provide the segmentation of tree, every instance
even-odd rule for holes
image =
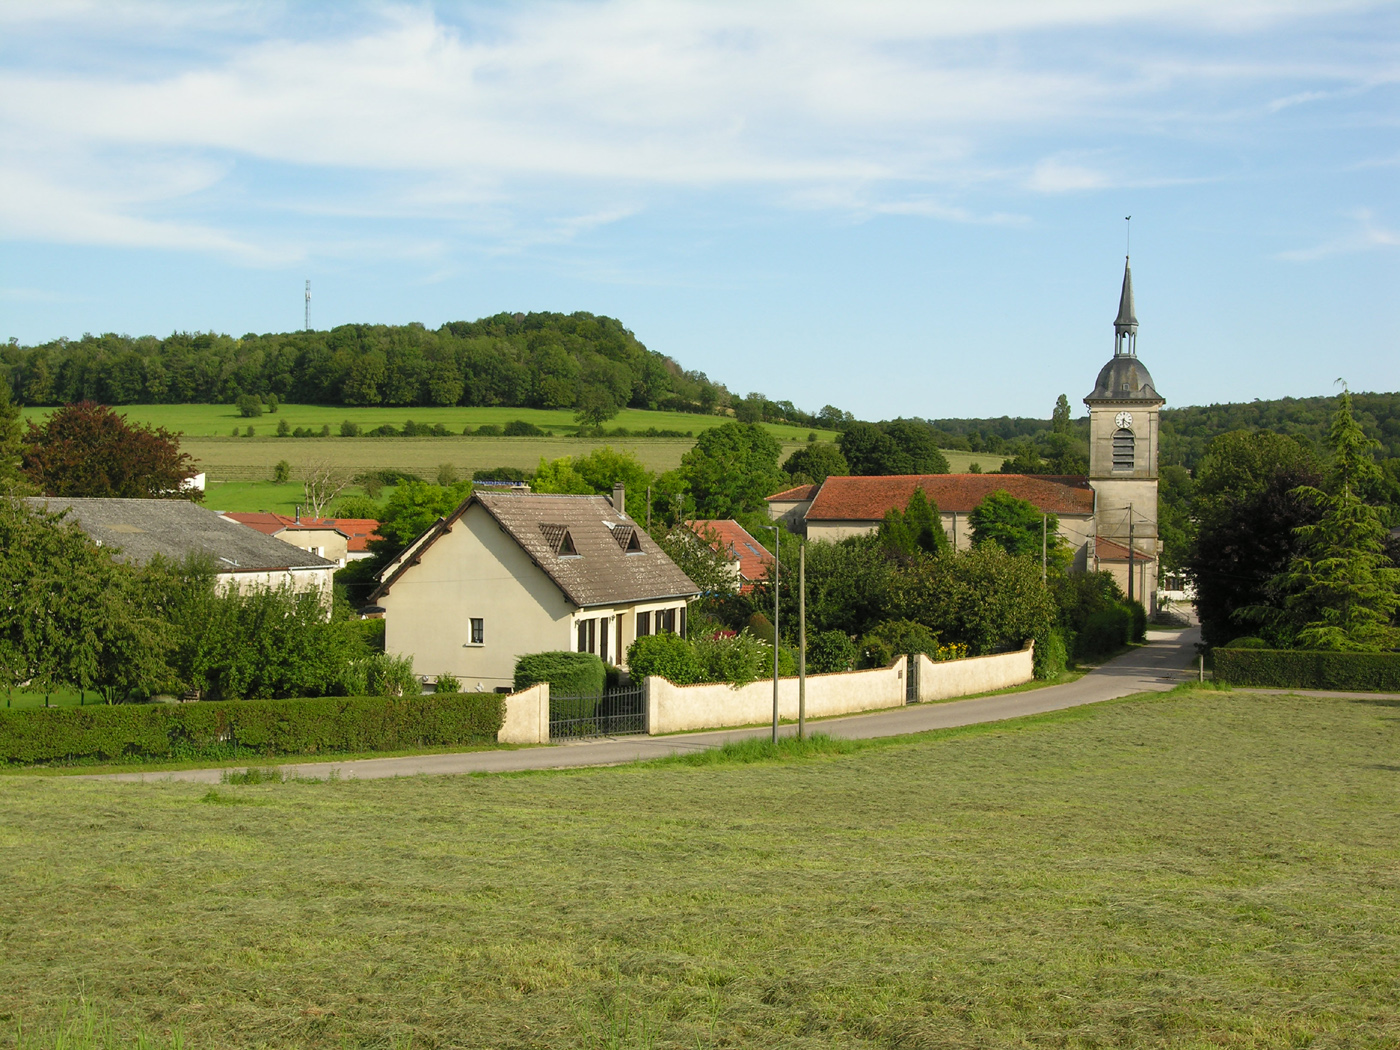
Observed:
[[[418,481],[403,481],[396,488],[383,509],[378,532],[381,537],[380,552],[397,552],[457,507],[471,492],[471,482],[460,482],[448,487],[437,486]]]
[[[1031,503],[999,490],[988,495],[969,515],[973,547],[995,544],[1013,556],[1031,558],[1038,566],[1044,542],[1050,568],[1061,571],[1068,562],[1070,553],[1058,533],[1058,515],[1045,514]]]
[[[809,542],[806,547],[807,616],[809,632],[837,630],[848,636],[862,635],[876,623],[887,618],[893,567],[876,536],[856,536],[834,543],[821,541]],[[779,588],[780,624],[791,626],[798,622],[798,588],[783,583]],[[791,581],[796,562],[784,551],[781,573],[783,580]],[[770,590],[761,608],[771,609],[772,602]]]
[[[564,457],[548,462],[542,456],[532,482],[532,490],[536,492],[555,494],[591,494],[598,490],[575,469],[571,457]]]
[[[342,490],[350,484],[351,478],[349,474],[329,461],[318,461],[308,465],[302,475],[304,498],[311,517],[318,518],[324,516],[325,509],[331,505]]]
[[[575,405],[576,409],[575,421],[585,426],[599,426],[615,417],[619,411],[619,405],[612,391],[605,385],[598,383],[585,383],[580,386]]]
[[[1052,433],[1067,435],[1071,433],[1072,423],[1070,405],[1066,395],[1062,393],[1057,399],[1052,415],[1052,423],[1051,427]]]
[[[695,584],[704,596],[725,595],[736,593],[738,581],[729,558],[722,552],[720,539],[712,528],[677,524],[658,540],[659,546]]]
[[[851,472],[845,457],[836,443],[817,441],[793,452],[783,464],[782,469],[795,481],[801,476],[811,483],[820,485],[830,476],[845,476]]]
[[[929,500],[923,489],[916,487],[904,511],[889,509],[877,532],[885,549],[897,557],[908,558],[919,552],[927,554],[940,554],[950,549],[937,504]]]
[[[849,465],[852,475],[861,476],[889,475],[898,472],[893,468],[899,456],[899,451],[893,440],[874,424],[862,422],[853,422],[846,427],[838,440],[838,447]]]
[[[240,415],[245,418],[255,418],[263,415],[264,409],[262,401],[254,395],[248,394],[242,394],[236,399],[235,403]]]
[[[1192,507],[1196,534],[1185,563],[1196,585],[1196,604],[1206,645],[1222,645],[1245,631],[1236,614],[1243,609],[1278,608],[1279,597],[1274,582],[1285,570],[1300,546],[1295,529],[1318,522],[1319,510],[1296,494],[1299,487],[1317,487],[1323,479],[1313,453],[1294,438],[1266,431],[1237,431],[1219,436],[1211,442],[1198,469]]]
[[[1186,565],[1195,528],[1190,516],[1195,482],[1185,467],[1167,464],[1160,469],[1158,496],[1158,534],[1163,543],[1161,566],[1164,571],[1172,573],[1180,572]]]
[[[30,481],[44,494],[59,497],[183,498],[197,501],[204,497],[200,490],[183,486],[196,472],[191,456],[180,452],[178,437],[165,429],[134,425],[105,406],[83,401],[56,410],[42,426],[31,421],[24,439],[23,470]]]
[[[22,483],[20,471],[22,446],[18,407],[12,402],[9,384],[0,376],[0,493],[18,489]]]
[[[938,447],[936,431],[928,424],[915,420],[898,419],[878,424],[852,422],[846,427],[837,442],[848,463],[851,474],[862,476],[947,473],[949,468],[946,459]]]
[[[1367,437],[1353,416],[1350,393],[1344,390],[1328,434],[1333,456],[1331,494],[1313,486],[1302,486],[1293,493],[1322,512],[1320,520],[1294,529],[1300,545],[1286,569],[1273,583],[1282,596],[1282,617],[1295,634],[1295,643],[1299,648],[1352,651],[1383,651],[1400,645],[1400,631],[1392,623],[1400,601],[1400,570],[1391,565],[1385,550],[1386,531],[1375,508],[1363,501],[1361,494],[1380,475],[1371,451],[1380,444]]]
[[[712,518],[728,518],[744,511],[763,509],[765,497],[783,487],[785,477],[776,466],[782,448],[775,438],[760,425],[729,422],[702,432],[694,447],[683,456],[680,471],[695,501],[698,516]]]

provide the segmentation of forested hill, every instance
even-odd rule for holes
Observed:
[[[1328,425],[1337,403],[1334,395],[1164,409],[1161,414],[1161,463],[1195,467],[1211,439],[1232,430],[1269,430],[1298,437],[1320,451],[1324,447]],[[1025,443],[1040,444],[1051,431],[1051,420],[1020,417],[1001,417],[985,419],[937,419],[928,421],[949,436],[943,447],[1008,452]],[[1354,414],[1368,435],[1383,443],[1377,458],[1400,458],[1400,393],[1357,393],[1353,395]],[[1087,438],[1087,419],[1078,419],[1072,428],[1082,438]]]
[[[12,343],[0,350],[0,369],[18,400],[29,405],[54,405],[87,399],[113,405],[137,403],[229,403],[241,395],[274,395],[286,402],[355,405],[494,405],[559,408],[610,401],[614,406],[706,412],[731,401],[727,390],[700,372],[684,370],[670,358],[647,349],[619,320],[585,313],[504,313],[471,322],[450,322],[433,331],[421,325],[345,325],[332,329],[234,337],[213,333],[177,333],[166,338],[105,335],[25,347]]]

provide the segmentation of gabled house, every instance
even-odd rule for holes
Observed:
[[[703,542],[709,543],[716,551],[726,558],[732,573],[733,585],[742,593],[750,591],[755,583],[766,578],[772,563],[772,555],[734,519],[697,519],[686,522],[687,527]]]
[[[190,555],[207,555],[216,566],[216,585],[222,593],[231,590],[241,593],[285,587],[316,593],[329,610],[336,563],[261,533],[186,500],[34,497],[25,500],[30,506],[53,513],[67,511],[65,520],[74,522],[96,543],[119,551],[118,558],[136,564],[146,564],[159,555],[171,561],[182,561]]]
[[[370,599],[373,613],[385,618],[385,648],[391,655],[412,655],[416,672],[431,678],[451,673],[468,689],[509,689],[518,657],[533,652],[567,650],[596,653],[606,662],[625,667],[627,647],[639,636],[666,631],[685,634],[686,602],[700,591],[639,525],[619,509],[624,505],[620,488],[611,500],[605,496],[476,492],[417,539],[384,569]]]
[[[379,521],[372,519],[334,518],[304,518],[299,514],[293,517],[269,512],[225,512],[221,516],[335,562],[342,568],[349,562],[372,557],[369,543],[380,538],[377,534]]]

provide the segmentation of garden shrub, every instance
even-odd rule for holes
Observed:
[[[67,759],[170,758],[228,758],[249,751],[268,756],[399,750],[416,747],[452,746],[493,740],[504,719],[504,699],[495,693],[442,693],[402,698],[364,696],[162,704],[137,704],[18,710],[0,709],[0,762],[27,764]]]
[[[1242,636],[1231,641],[1222,648],[1239,649],[1268,649],[1271,647],[1262,638],[1255,636]]]
[[[1125,605],[1116,603],[1090,614],[1077,638],[1076,657],[1096,657],[1110,654],[1129,642],[1133,627],[1132,614]]]
[[[1147,614],[1145,608],[1141,602],[1134,600],[1126,604],[1131,617],[1131,641],[1143,644],[1146,640]]]
[[[1238,685],[1280,688],[1298,688],[1393,692],[1400,691],[1400,653],[1375,653],[1237,648],[1233,645],[1213,650],[1216,679]]]
[[[746,632],[754,638],[767,644],[771,645],[775,638],[775,631],[771,620],[761,612],[754,612],[749,616],[746,626]]]
[[[543,430],[531,422],[520,420],[514,420],[505,424],[503,432],[505,436],[543,436]]]
[[[750,634],[742,633],[737,635],[721,635],[696,641],[693,646],[696,658],[704,672],[704,680],[741,685],[763,678],[771,678],[773,663],[773,647]],[[779,649],[779,674],[795,674],[795,664],[789,650]],[[789,655],[785,666],[784,653]]]
[[[898,656],[918,653],[933,654],[938,651],[937,637],[925,625],[909,620],[890,620],[878,624],[869,631],[861,641],[860,645],[863,667],[888,667]]]
[[[517,661],[514,673],[514,690],[519,691],[541,682],[549,682],[553,693],[564,695],[598,694],[602,692],[606,683],[606,670],[603,661],[595,654],[564,651],[551,651],[521,656]]]
[[[1033,673],[1036,678],[1044,680],[1054,678],[1066,669],[1068,658],[1068,651],[1063,632],[1058,628],[1049,628],[1035,639],[1033,658]]]
[[[635,681],[654,675],[676,684],[695,684],[705,680],[705,675],[691,643],[673,634],[665,633],[637,638],[628,649],[628,663],[630,672]]]
[[[437,677],[434,688],[434,693],[454,693],[461,692],[460,680],[456,676],[449,674],[442,674]]]
[[[809,672],[818,674],[840,672],[854,670],[859,654],[857,647],[853,641],[841,631],[831,630],[817,633],[808,640],[807,653],[807,668]]]

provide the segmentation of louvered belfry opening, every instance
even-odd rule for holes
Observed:
[[[1112,467],[1114,471],[1132,471],[1135,467],[1135,437],[1132,431],[1120,428],[1114,433],[1112,441]]]

